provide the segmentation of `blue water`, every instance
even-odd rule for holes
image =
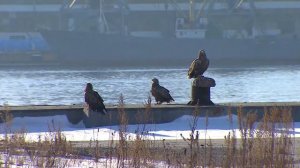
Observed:
[[[117,104],[121,94],[123,95],[126,104],[135,104],[144,103],[150,94],[151,79],[155,77],[159,79],[161,85],[169,89],[176,103],[186,103],[190,100],[191,80],[187,78],[187,67],[167,69],[159,68],[136,69],[130,68],[117,69],[83,68],[65,68],[52,66],[54,67],[0,67],[0,105],[4,104],[15,105],[57,105],[62,104],[66,105],[83,103],[84,89],[87,82],[91,82],[104,99],[106,104]],[[241,67],[227,68],[209,68],[204,75],[216,79],[216,87],[211,88],[211,95],[212,101],[216,103],[235,102],[275,102],[300,101],[300,66],[259,66],[245,68]]]

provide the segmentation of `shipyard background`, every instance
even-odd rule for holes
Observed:
[[[265,29],[265,36],[271,35],[282,38],[286,37],[291,38],[300,35],[300,22],[298,19],[300,14],[299,9],[299,3],[295,1],[263,0],[255,0],[245,1],[245,8],[242,4],[237,4],[238,0],[217,1],[213,3],[202,0],[194,0],[194,13],[191,17],[189,0],[146,0],[142,2],[134,0],[112,0],[108,1],[78,0],[77,1],[69,0],[60,1],[56,0],[47,1],[33,0],[3,0],[0,4],[0,19],[1,17],[0,28],[0,32],[26,32],[39,31],[44,29],[49,30],[88,31],[101,31],[99,26],[99,20],[101,13],[105,14],[105,17],[110,33],[123,33],[134,34],[138,32],[143,32],[145,37],[147,32],[155,35],[175,36],[174,29],[176,18],[180,17],[196,19],[196,18],[205,17],[209,20],[208,26],[209,30],[207,38],[224,38],[223,30],[247,30],[248,39],[252,36],[259,36],[259,34],[253,34],[252,30],[253,26],[257,29]],[[250,7],[255,2],[257,7]],[[234,39],[239,37],[230,37]],[[100,6],[102,11],[100,12]]]
[[[96,64],[102,66],[106,65],[122,66],[131,65],[135,66],[142,65],[156,65],[163,66],[162,62],[167,62],[171,66],[182,66],[187,64],[196,56],[199,49],[206,49],[210,59],[218,65],[229,64],[267,63],[284,64],[299,63],[299,43],[300,30],[299,11],[300,5],[299,1],[257,0],[219,0],[215,1],[193,0],[148,0],[143,2],[135,0],[101,0],[97,1],[89,0],[66,0],[62,1],[54,0],[50,1],[32,0],[2,0],[0,4],[0,38],[9,39],[1,44],[11,44],[7,47],[0,47],[0,59],[2,63],[18,63],[71,64],[76,65],[86,63],[87,65]],[[20,40],[27,41],[24,45]]]

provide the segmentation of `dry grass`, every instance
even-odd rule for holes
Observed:
[[[238,140],[235,135],[234,131],[226,137],[225,142],[227,145],[227,150],[224,160],[224,166],[227,167],[294,167],[293,147],[293,136],[290,132],[293,130],[291,110],[292,109],[276,107],[273,107],[269,109],[265,109],[263,118],[259,123],[255,123],[257,120],[257,116],[255,112],[245,114],[241,108],[239,108],[238,112],[239,130],[241,134],[240,144],[238,147],[237,142]]]
[[[21,165],[24,164],[24,157],[30,158],[31,166],[42,167],[60,167],[64,165],[61,158],[66,157],[73,152],[72,146],[70,142],[67,142],[65,136],[61,133],[60,129],[55,127],[54,122],[49,124],[49,128],[48,135],[43,138],[42,140],[41,136],[38,140],[39,141],[31,142],[26,141],[26,130],[24,129],[17,131],[13,132],[10,128],[11,125],[12,115],[9,110],[5,110],[1,112],[1,119],[4,123],[2,128],[5,134],[3,136],[0,141],[0,149],[1,163],[0,167],[11,167],[8,165],[15,164]],[[12,159],[14,155],[20,156],[18,160],[14,160]]]
[[[16,132],[12,134],[6,134],[1,140],[0,144],[1,150],[0,149],[1,156],[5,156],[2,158],[4,167],[9,167],[10,164],[12,164],[12,156],[18,155],[16,156],[28,157],[32,166],[43,167],[59,167],[65,164],[61,159],[69,156],[73,152],[71,144],[67,142],[64,136],[60,131],[56,130],[54,132],[50,132],[49,136],[47,136],[43,139],[39,138],[38,142],[30,142],[26,141],[26,134],[25,129],[24,131]],[[19,162],[21,161],[16,160]]]
[[[293,134],[289,133],[293,130],[293,122],[291,113],[291,109],[279,107],[267,108],[265,109],[263,118],[258,122],[258,117],[256,112],[243,111],[242,107],[239,108],[237,113],[239,130],[241,137],[237,138],[237,133],[234,129],[225,137],[223,146],[213,146],[211,139],[207,138],[208,118],[206,116],[206,128],[204,142],[199,140],[200,134],[197,130],[197,125],[201,108],[197,107],[195,108],[192,119],[189,123],[190,125],[190,133],[189,137],[182,136],[182,141],[186,144],[184,148],[168,145],[168,141],[150,140],[146,123],[151,123],[151,98],[149,97],[145,103],[145,110],[138,113],[136,117],[141,123],[135,131],[135,137],[130,137],[128,133],[128,118],[125,111],[124,104],[124,99],[121,94],[119,101],[119,123],[118,140],[111,139],[108,146],[103,148],[98,140],[98,131],[88,147],[74,147],[65,137],[54,123],[49,123],[49,132],[48,136],[35,142],[30,142],[26,141],[26,129],[13,133],[6,127],[6,132],[0,142],[1,163],[1,167],[8,167],[12,164],[25,164],[25,160],[21,157],[16,161],[11,159],[13,155],[25,156],[29,157],[33,166],[42,167],[67,167],[67,162],[61,158],[79,158],[83,156],[93,157],[96,163],[101,158],[105,158],[107,167],[111,166],[116,159],[117,161],[117,167],[155,167],[155,163],[162,162],[168,167],[270,167],[294,167],[294,147]],[[2,121],[9,121],[12,119],[8,110],[0,113]],[[233,124],[233,118],[232,109],[228,109],[228,117],[231,124]]]

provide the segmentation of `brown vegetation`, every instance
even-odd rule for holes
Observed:
[[[206,134],[208,125],[208,117],[206,117],[206,123],[205,140],[200,140],[200,134],[197,130],[197,123],[201,108],[195,107],[193,118],[190,122],[190,133],[189,137],[182,136],[181,143],[186,143],[183,146],[169,145],[167,140],[152,140],[149,136],[146,123],[151,120],[151,98],[149,97],[145,104],[146,110],[141,112],[136,117],[141,121],[135,132],[135,137],[130,137],[128,133],[128,119],[125,112],[123,97],[121,94],[119,105],[119,116],[120,120],[118,136],[118,140],[111,139],[108,146],[101,146],[102,142],[97,139],[98,135],[91,141],[89,147],[78,147],[67,141],[65,137],[57,127],[53,123],[49,124],[49,135],[36,141],[32,142],[26,141],[26,130],[21,130],[18,132],[13,132],[9,131],[9,125],[5,129],[5,133],[1,139],[0,144],[1,167],[8,167],[12,164],[16,164],[20,165],[25,164],[25,160],[22,156],[29,157],[32,164],[38,167],[67,167],[67,162],[62,158],[74,159],[88,156],[98,162],[100,158],[106,159],[106,164],[109,165],[116,161],[117,167],[155,167],[156,164],[162,162],[166,167],[170,166],[179,167],[277,167],[294,167],[294,143],[293,134],[290,133],[293,129],[291,110],[287,108],[276,107],[265,109],[264,115],[259,123],[256,112],[244,112],[241,106],[238,110],[239,133],[242,137],[237,137],[237,132],[233,129],[224,139],[223,145],[218,146],[214,146],[211,139],[207,138]],[[10,121],[9,109],[0,113],[2,121]],[[233,125],[231,109],[228,109],[228,117]],[[21,157],[15,161],[10,158],[16,155]]]

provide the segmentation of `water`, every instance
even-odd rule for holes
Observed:
[[[0,67],[0,105],[6,103],[10,105],[58,105],[83,104],[84,89],[87,82],[91,82],[94,86],[94,89],[97,90],[104,99],[106,104],[117,104],[122,93],[126,104],[135,104],[144,103],[147,99],[150,93],[151,83],[151,79],[155,77],[159,79],[161,85],[169,89],[176,103],[186,103],[190,100],[191,81],[187,77],[187,67],[167,69],[159,68],[135,69],[102,69],[47,67]],[[216,79],[216,87],[211,88],[211,95],[212,101],[216,103],[235,102],[275,102],[300,101],[300,66],[258,66],[260,67],[235,68],[209,68],[205,76]]]

